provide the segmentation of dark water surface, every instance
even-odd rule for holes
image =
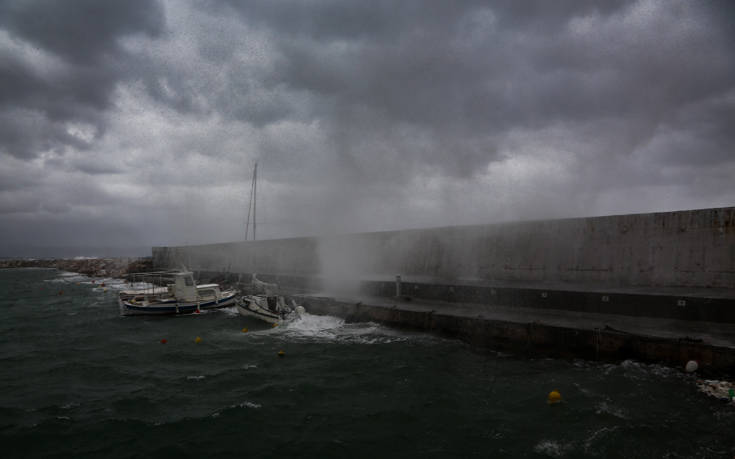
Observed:
[[[310,316],[287,326],[272,329],[226,310],[193,316],[156,318],[120,316],[113,287],[105,290],[87,279],[49,270],[0,270],[0,441],[3,457],[192,457],[340,457],[733,457],[735,450],[735,408],[698,392],[693,378],[668,368],[628,362],[617,365],[581,361],[535,360],[502,355],[477,353],[458,341],[392,330],[375,324],[346,324],[337,318]],[[564,403],[548,406],[545,397],[552,388],[562,392]]]

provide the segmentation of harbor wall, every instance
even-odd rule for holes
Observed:
[[[692,338],[688,336],[653,336],[620,330],[610,327],[590,327],[554,324],[530,320],[521,322],[484,316],[481,308],[477,315],[470,316],[444,311],[440,308],[428,310],[399,303],[392,306],[382,306],[339,302],[333,299],[306,296],[298,299],[312,313],[342,317],[348,322],[377,322],[398,328],[426,331],[452,338],[458,338],[475,347],[510,352],[521,355],[587,359],[592,360],[620,361],[628,359],[654,363],[661,363],[682,369],[690,359],[698,362],[700,374],[712,377],[732,377],[735,373],[735,347],[710,343],[710,339]]]
[[[593,285],[604,287],[704,287],[735,288],[735,207],[670,212],[433,228],[189,246],[152,248],[154,265],[163,268],[178,268],[183,266],[199,271],[250,273],[341,284],[352,282],[389,280],[400,274],[404,280],[427,284],[502,283]]]

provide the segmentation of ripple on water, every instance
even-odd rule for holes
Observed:
[[[246,334],[235,309],[181,319],[120,316],[113,294],[88,293],[96,286],[83,284],[69,288],[41,283],[57,272],[0,272],[0,306],[4,306],[31,291],[40,294],[22,307],[0,307],[0,376],[7,383],[0,393],[0,421],[4,440],[29,446],[25,457],[65,456],[146,457],[194,455],[228,457],[246,454],[257,457],[338,457],[371,455],[365,451],[391,451],[389,455],[419,457],[417,447],[433,456],[480,457],[499,451],[509,457],[665,457],[733,457],[734,407],[698,392],[694,378],[674,369],[628,361],[618,364],[526,358],[501,354],[476,353],[457,341],[395,330],[372,323],[348,323],[336,317],[306,315],[300,320],[274,328],[255,326]],[[559,389],[566,403],[549,409],[545,399],[550,389]],[[276,357],[279,349],[284,349],[286,358]],[[204,338],[201,344],[193,343],[196,336]],[[56,307],[62,300],[74,302]],[[46,312],[53,306],[59,314]]]

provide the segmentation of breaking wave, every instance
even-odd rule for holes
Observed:
[[[384,344],[393,342],[404,341],[409,338],[406,334],[384,327],[372,322],[351,324],[338,317],[315,315],[304,313],[301,317],[274,330],[283,334],[286,338],[296,340],[308,340],[363,344]]]

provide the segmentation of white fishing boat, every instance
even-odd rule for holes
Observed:
[[[278,294],[279,289],[277,284],[264,282],[257,279],[257,275],[253,273],[250,284],[243,288],[248,294],[244,295],[237,300],[237,310],[241,315],[256,318],[272,324],[287,322],[297,319],[304,312],[304,308],[298,305],[291,299],[289,305],[284,297]]]
[[[176,314],[195,313],[205,310],[234,306],[239,292],[235,289],[221,290],[219,284],[203,284],[197,285],[194,281],[192,273],[187,271],[177,271],[174,272],[140,273],[133,276],[143,280],[144,288],[122,290],[119,294],[119,303],[122,315],[165,314]],[[159,284],[165,283],[165,287]]]
[[[238,299],[236,307],[238,311],[241,315],[255,318],[273,324],[289,322],[298,319],[304,312],[304,308],[291,301],[291,305],[287,305],[283,296],[271,295],[246,295]]]

